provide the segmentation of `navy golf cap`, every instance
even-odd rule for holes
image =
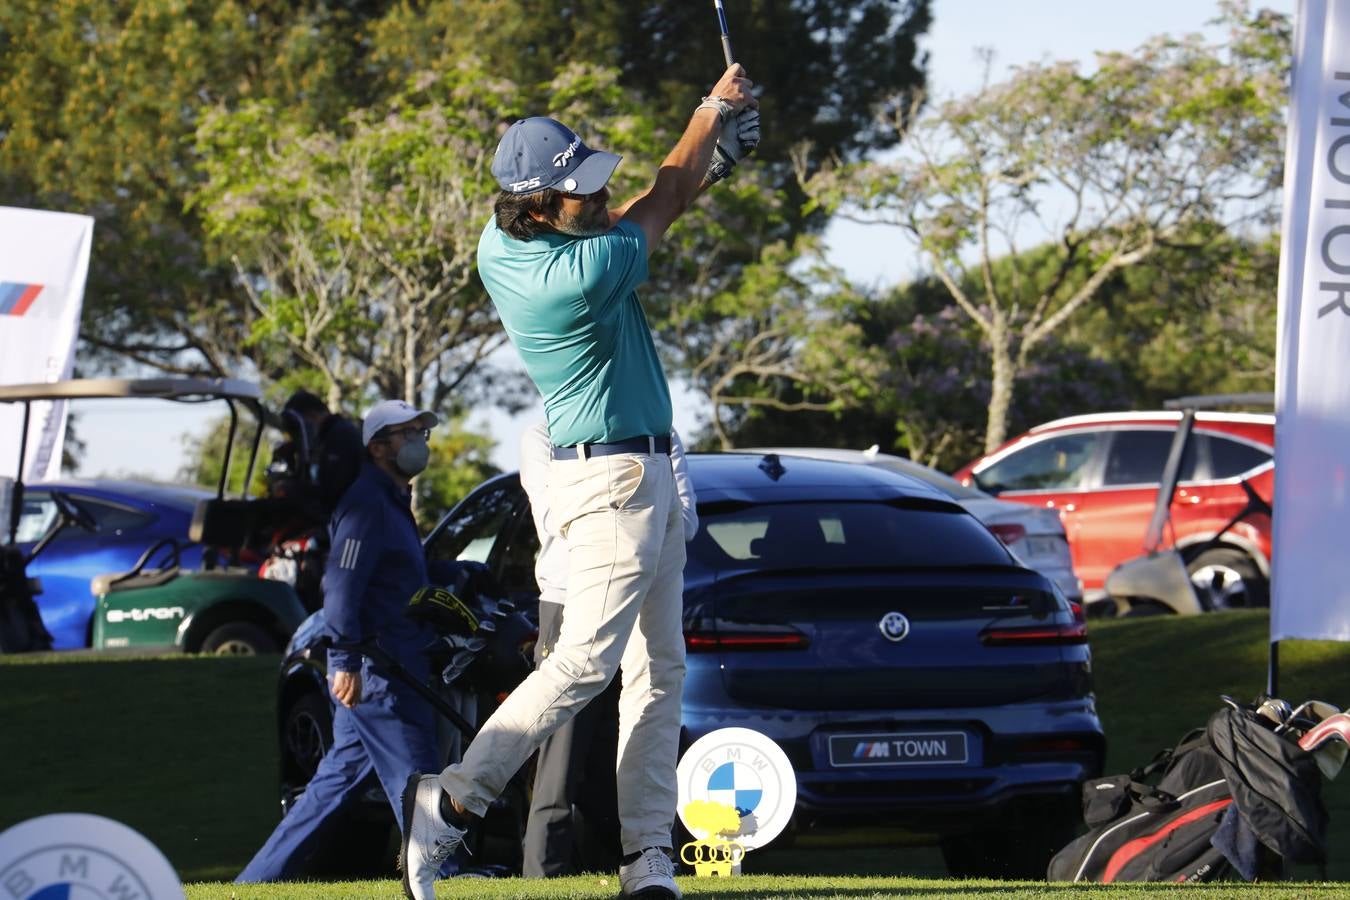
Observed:
[[[491,168],[492,173],[504,191],[516,194],[526,194],[550,188],[577,195],[593,194],[604,187],[621,159],[618,155],[588,148],[573,131],[555,120],[544,117],[531,117],[517,122],[509,128],[499,143]]]

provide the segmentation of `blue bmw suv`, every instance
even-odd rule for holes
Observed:
[[[836,822],[888,823],[940,844],[951,874],[1042,877],[1050,855],[1069,841],[1079,827],[1079,785],[1101,773],[1105,744],[1092,690],[1090,651],[1084,624],[1054,583],[1021,565],[980,522],[935,489],[898,473],[839,462],[721,452],[689,455],[690,474],[698,497],[700,529],[687,548],[684,625],[688,653],[683,715],[685,745],[714,730],[732,725],[754,729],[777,741],[792,762],[798,782],[795,827]],[[484,563],[495,577],[494,591],[521,604],[538,596],[532,570],[538,546],[527,500],[515,474],[486,481],[449,513],[424,541],[429,561]],[[282,668],[279,717],[284,787],[294,792],[307,778],[322,751],[326,701],[312,629],[301,627]]]

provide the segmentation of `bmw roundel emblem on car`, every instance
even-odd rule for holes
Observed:
[[[879,623],[880,632],[887,640],[898,643],[906,638],[910,631],[910,622],[904,615],[898,612],[892,611],[883,616]]]

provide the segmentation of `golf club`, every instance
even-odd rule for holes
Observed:
[[[722,0],[713,0],[718,17],[721,39],[726,65],[730,68],[735,62],[731,44],[725,10]]]

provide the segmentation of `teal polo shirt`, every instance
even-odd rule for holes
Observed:
[[[550,439],[556,446],[612,442],[643,435],[667,435],[672,429],[672,410],[669,389],[636,288],[648,278],[646,237],[638,226],[623,221],[602,235],[580,238],[550,233],[522,242],[502,233],[493,217],[484,230],[478,246],[478,271],[507,333],[544,401]]]

